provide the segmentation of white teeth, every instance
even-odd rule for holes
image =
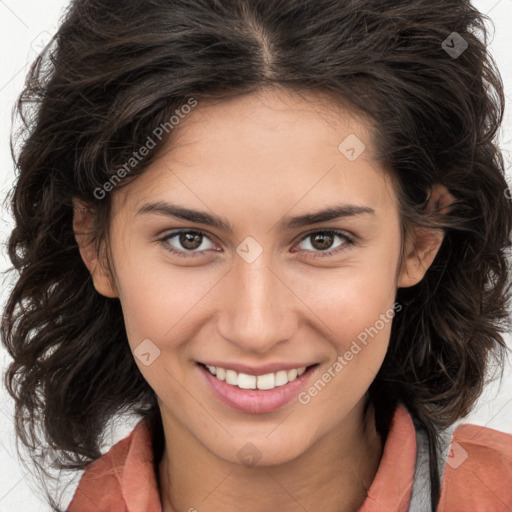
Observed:
[[[225,380],[226,383],[244,389],[251,389],[268,390],[285,385],[305,373],[306,367],[296,368],[298,369],[283,370],[273,373],[258,376],[250,375],[219,367],[215,367],[210,365],[206,365],[209,372],[220,380]]]
[[[225,379],[226,383],[236,386],[238,385],[238,373],[232,370],[226,370]]]
[[[257,388],[261,390],[265,390],[272,389],[275,387],[275,374],[271,373],[269,374],[262,375],[257,377]]]
[[[289,369],[287,375],[288,381],[292,381],[293,380],[297,377],[298,373],[298,370],[296,369],[291,369],[290,371]]]
[[[242,389],[256,389],[256,376],[239,373],[238,376],[238,387]]]
[[[287,372],[288,371],[281,370],[283,371],[278,371],[275,375],[275,386],[280,386],[284,385],[288,383]]]

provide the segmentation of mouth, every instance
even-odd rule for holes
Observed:
[[[239,411],[254,413],[270,412],[280,408],[296,397],[314,373],[319,364],[317,363],[294,368],[280,369],[273,371],[246,373],[237,371],[233,369],[201,363],[196,364],[206,380],[212,393],[223,403]]]
[[[219,380],[224,381],[229,385],[236,386],[241,389],[249,389],[270,390],[287,384],[294,381],[298,377],[304,374],[306,370],[314,365],[300,367],[287,370],[281,370],[260,375],[253,375],[233,370],[200,363],[204,367],[214,376]]]

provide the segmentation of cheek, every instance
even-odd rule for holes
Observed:
[[[358,279],[354,277],[348,280],[334,292],[327,293],[322,299],[321,322],[329,327],[328,332],[324,326],[323,331],[331,346],[331,356],[313,382],[299,397],[299,402],[318,411],[326,411],[324,428],[334,427],[363,396],[377,375],[388,349],[393,317],[399,309],[394,302],[395,290],[392,283],[377,290],[375,283],[365,277]]]
[[[338,353],[342,353],[351,349],[353,342],[358,342],[362,347],[370,340],[376,340],[372,345],[387,343],[389,338],[393,313],[393,307],[396,291],[391,282],[377,283],[373,280],[366,277],[359,280],[348,281],[338,296],[332,299],[331,304],[336,304],[335,308],[331,306],[331,317],[337,319],[333,329],[336,333],[339,340],[338,347]]]
[[[372,382],[382,363],[388,348],[393,318],[400,306],[395,303],[396,292],[395,272],[399,254],[399,241],[397,237],[396,243],[380,249],[368,250],[357,262],[354,258],[349,266],[323,274],[319,273],[314,287],[307,287],[307,294],[304,301],[317,316],[316,329],[322,332],[333,348],[324,381],[338,383],[330,386],[335,395],[341,388],[345,394],[348,391],[359,396]]]
[[[188,269],[182,268],[174,269],[164,257],[149,258],[145,254],[134,251],[127,257],[123,257],[121,263],[115,267],[122,285],[120,296],[127,334],[132,349],[145,338],[154,339],[155,343],[169,345],[172,340],[183,339],[183,330],[188,323],[187,318],[215,285],[216,279],[212,273],[199,267]]]
[[[386,324],[382,326],[381,315],[387,312],[387,317],[392,316],[392,312],[387,311],[393,308],[396,294],[395,278],[396,258],[379,259],[373,258],[338,270],[323,274],[319,273],[313,286],[305,287],[304,301],[319,318],[340,341],[339,345],[342,350],[349,340],[356,339],[361,332],[377,323],[377,328],[389,334],[389,318],[384,319]]]
[[[349,390],[359,394],[358,390],[368,387],[378,371],[386,353],[388,347],[394,310],[394,297],[393,288],[382,290],[377,294],[375,289],[364,286],[350,286],[347,282],[347,287],[343,287],[343,292],[325,304],[324,316],[330,329],[331,344],[335,351],[332,361],[328,369],[332,378],[333,373],[344,375],[343,384],[345,392]]]

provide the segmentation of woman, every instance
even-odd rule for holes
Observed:
[[[78,0],[72,4],[53,42],[33,67],[18,106],[25,118],[27,135],[16,158],[19,174],[12,200],[16,224],[9,243],[10,257],[20,274],[3,315],[3,340],[13,359],[5,380],[16,401],[18,436],[27,445],[37,439],[37,424],[60,469],[86,469],[67,511],[260,511],[507,510],[511,509],[512,435],[473,425],[454,426],[470,411],[481,391],[491,357],[503,363],[505,323],[509,320],[510,274],[506,253],[511,241],[512,206],[508,198],[501,153],[493,141],[503,114],[503,86],[485,45],[484,17],[466,1],[365,1],[219,0],[122,2]],[[131,434],[102,455],[99,447],[108,422],[127,410],[141,417]]]

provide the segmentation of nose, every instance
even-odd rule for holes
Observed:
[[[223,285],[219,291],[223,299],[219,300],[218,323],[219,334],[225,339],[247,352],[263,354],[272,350],[276,345],[290,340],[297,323],[297,317],[300,301],[283,277],[272,268],[270,260],[263,252],[256,261],[248,263],[241,258],[236,258],[233,268],[223,280]]]

